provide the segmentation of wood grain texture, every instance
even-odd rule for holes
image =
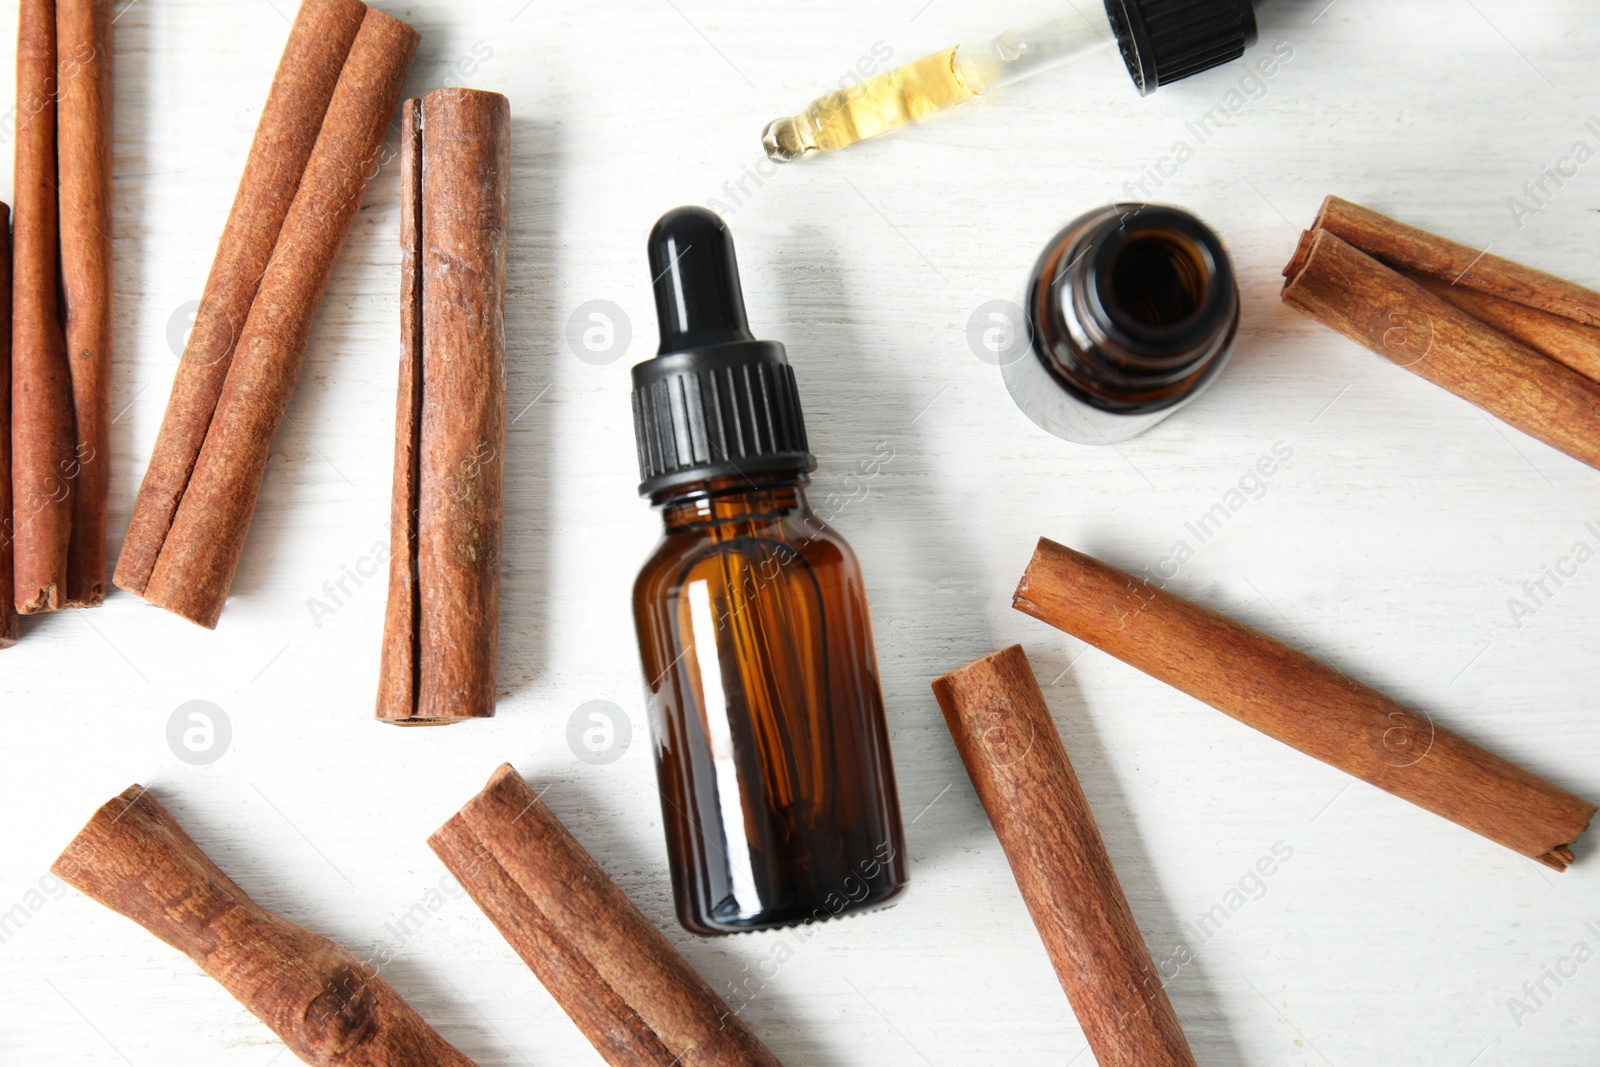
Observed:
[[[1024,651],[1015,645],[933,680],[933,690],[963,762],[1009,860],[1012,872],[1099,1067],[1194,1067],[1195,1060],[1128,903],[1095,820]]]
[[[345,62],[367,10],[358,0],[304,0],[298,11],[273,80],[173,383],[168,405],[141,484],[114,576],[118,586],[143,596],[201,450],[252,305],[304,175]]]
[[[103,602],[107,575],[107,533],[111,463],[110,434],[113,343],[112,136],[113,0],[57,0],[57,36],[61,307],[65,347],[72,385],[74,422],[72,516],[65,601],[69,607],[94,607]]]
[[[1467,400],[1518,429],[1600,470],[1600,384],[1487,326],[1478,319],[1325,230],[1307,231],[1281,295],[1287,304],[1411,372]]]
[[[400,591],[387,616],[377,715],[381,721],[405,725],[436,725],[492,716],[495,711],[505,452],[505,288],[511,181],[510,105],[504,95],[463,89],[440,89],[420,100],[420,146],[411,135],[402,142],[414,154],[420,147],[420,166],[402,161],[402,196],[419,181],[411,227],[402,216],[402,237],[421,242],[402,258],[402,364],[397,416],[393,517],[404,516],[392,533],[390,592]],[[405,289],[420,281],[420,295]]]
[[[295,387],[316,312],[377,165],[381,148],[417,47],[418,34],[403,22],[369,9],[350,50],[311,155],[239,339],[200,453],[143,594],[147,600],[209,629],[217,624],[242,553],[273,441]]]
[[[446,1042],[383,979],[342,947],[259,906],[215,865],[149,791],[136,784],[101,807],[50,868],[57,876],[107,907],[131,919],[188,956],[283,1039],[295,1056],[315,1067],[473,1067],[473,1063]]]
[[[430,838],[428,843],[608,1063],[616,1067],[777,1067],[779,1061],[614,883],[508,763],[498,768],[485,788]]]
[[[1014,607],[1071,634],[1296,749],[1560,871],[1573,862],[1572,844],[1594,819],[1596,806],[1453,734],[1435,722],[1350,679],[1333,668],[1241,624],[1048,539],[1042,538],[1014,596]]]

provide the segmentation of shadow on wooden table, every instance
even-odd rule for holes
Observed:
[[[972,503],[940,478],[937,404],[950,404],[953,383],[933,374],[911,379],[885,353],[885,318],[859,306],[851,273],[876,270],[875,264],[845,264],[831,236],[818,225],[793,224],[783,242],[782,258],[765,266],[785,302],[787,314],[780,327],[760,308],[752,313],[758,334],[785,342],[800,385],[812,450],[820,460],[811,494],[813,506],[852,543],[861,559],[869,597],[909,847],[916,865],[965,853],[971,835],[936,832],[938,807],[953,784],[966,789],[965,775],[929,688],[932,678],[995,650],[988,610],[1004,599],[986,578],[966,523]]]
[[[557,479],[553,464],[558,452],[555,424],[542,400],[571,360],[561,356],[565,328],[558,308],[556,279],[551,264],[557,261],[563,147],[559,125],[517,115],[513,110],[511,141],[513,172],[507,261],[506,332],[506,450],[504,526],[502,547],[499,694],[501,701],[527,688],[543,669],[547,652],[546,634],[552,623],[550,553]]]

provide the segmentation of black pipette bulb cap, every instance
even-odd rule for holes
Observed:
[[[632,401],[641,479],[640,494],[652,498],[692,483],[771,472],[809,472],[817,463],[809,451],[795,379],[781,343],[755,339],[748,326],[731,232],[721,218],[703,207],[679,207],[660,217],[648,237],[648,254],[661,341],[657,357],[632,367]]]
[[[1105,7],[1125,63],[1141,95],[1148,95],[1160,86],[1188,77],[1240,57],[1257,35],[1253,0],[1105,0]]]

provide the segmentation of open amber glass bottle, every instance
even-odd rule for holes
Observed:
[[[1021,410],[1040,427],[1063,439],[1086,444],[1118,443],[1143,432],[1200,396],[1226,365],[1238,327],[1241,303],[1229,255],[1217,234],[1186,210],[1165,206],[1123,202],[1082,215],[1053,238],[1036,263],[1024,295],[1028,350],[1001,365],[1006,385]]]
[[[754,340],[746,324],[730,236],[719,217],[687,207],[665,215],[650,236],[650,253],[662,339],[661,355],[634,368],[634,407],[644,494],[663,510],[665,535],[635,583],[634,602],[678,916],[685,929],[704,935],[786,926],[885,905],[906,883],[902,828],[866,598],[858,563],[846,541],[812,512],[804,489],[815,462],[808,449],[793,375],[780,344]]]

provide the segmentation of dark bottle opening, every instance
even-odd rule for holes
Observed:
[[[1112,259],[1107,276],[1113,307],[1139,324],[1153,328],[1169,327],[1186,321],[1199,310],[1210,287],[1210,265],[1194,243],[1167,233],[1145,230],[1131,237],[1118,248]]]
[[[1129,438],[1200,393],[1224,366],[1236,331],[1240,304],[1231,262],[1217,235],[1191,214],[1173,207],[1118,203],[1087,214],[1058,233],[1038,259],[1025,291],[1025,320],[1030,348],[1003,368],[1007,385],[1023,411],[1040,426],[1067,439],[1090,444]]]

